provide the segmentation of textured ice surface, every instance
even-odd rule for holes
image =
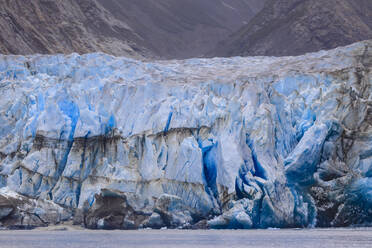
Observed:
[[[371,221],[372,169],[372,107],[371,68],[372,42],[364,41],[347,47],[296,57],[275,58],[271,57],[196,59],[179,61],[144,62],[102,54],[41,56],[0,56],[0,185],[27,196],[51,200],[62,206],[87,210],[94,204],[95,196],[105,189],[124,193],[132,209],[151,213],[159,197],[165,194],[178,196],[194,216],[194,221],[224,214],[208,222],[212,227],[227,228],[304,226],[315,225],[318,218],[326,221],[320,225],[339,225],[358,224]],[[350,213],[349,208],[357,209],[364,214]]]

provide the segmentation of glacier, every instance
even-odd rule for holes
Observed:
[[[7,56],[0,56],[0,226],[39,226],[71,220],[88,228],[121,229],[172,227],[170,228],[242,228],[347,226],[372,225],[372,41],[363,41],[349,46],[295,57],[245,57],[159,61],[141,61],[98,53],[91,54]]]

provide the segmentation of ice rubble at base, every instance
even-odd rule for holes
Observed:
[[[0,185],[28,197],[49,201],[71,210],[76,220],[91,228],[186,227],[253,228],[304,226],[332,226],[371,223],[372,189],[372,103],[371,70],[372,41],[364,41],[347,47],[296,57],[272,58],[268,57],[197,59],[178,61],[143,62],[101,54],[67,55],[0,56]]]
[[[6,187],[0,188],[0,219],[1,223],[0,227],[4,226],[11,227],[20,227],[18,228],[30,227],[45,226],[49,224],[56,224],[63,221],[69,220],[72,212],[50,201],[46,200],[38,199],[39,200],[29,198],[18,194]]]

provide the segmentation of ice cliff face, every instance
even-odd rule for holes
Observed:
[[[143,62],[101,54],[40,56],[0,56],[0,177],[1,195],[18,194],[51,204],[55,203],[69,211],[70,215],[59,215],[47,224],[74,217],[76,222],[91,228],[181,227],[252,228],[306,226],[337,226],[372,223],[372,77],[372,41],[366,41],[343,48],[296,57],[264,57],[217,59],[195,59],[180,61]],[[8,206],[0,216],[0,222],[8,223],[10,219],[17,220],[17,212],[4,203],[1,207]],[[21,220],[11,222],[23,225]]]

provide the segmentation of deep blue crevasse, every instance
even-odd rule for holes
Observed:
[[[173,114],[173,112],[171,111],[168,116],[168,117],[165,128],[164,129],[164,133],[167,133],[169,129]]]
[[[201,141],[199,139],[198,143],[200,148],[202,152],[203,172],[205,180],[206,180],[206,192],[210,194],[218,201],[219,201],[217,183],[216,181],[217,177],[217,162],[216,160],[218,156],[217,152],[218,142],[214,143],[212,143],[209,145],[203,147],[203,145]]]
[[[64,99],[60,101],[59,100],[58,105],[61,111],[70,118],[71,122],[71,129],[68,137],[66,150],[59,164],[58,163],[57,173],[57,177],[61,175],[65,168],[67,162],[68,156],[72,147],[74,140],[74,136],[77,123],[80,116],[80,112],[78,106],[72,101],[68,99]]]
[[[246,134],[246,143],[250,149],[251,151],[253,164],[254,166],[254,172],[252,172],[253,175],[264,179],[267,180],[267,173],[265,169],[262,166],[258,159],[257,154],[254,148],[253,141],[249,138],[249,134]]]

